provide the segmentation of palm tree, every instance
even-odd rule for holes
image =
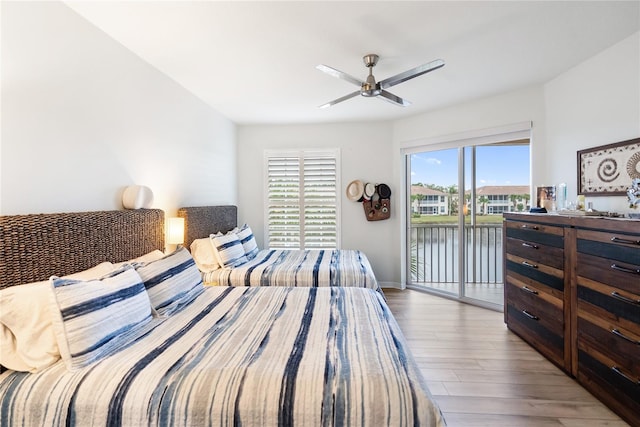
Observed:
[[[481,204],[481,208],[482,214],[486,214],[485,206],[489,201],[489,199],[485,196],[483,195],[478,198],[478,202]]]
[[[514,208],[514,211],[517,205],[517,201],[523,197],[521,195],[511,194],[509,197],[510,201]],[[519,209],[517,210],[521,210],[523,209]],[[510,210],[511,212],[511,209]]]
[[[454,184],[447,187],[446,187],[445,191],[448,195],[448,215],[452,215],[454,210],[453,205],[453,197],[458,191],[457,185]]]

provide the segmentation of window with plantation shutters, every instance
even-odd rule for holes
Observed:
[[[265,206],[266,219],[265,240],[271,249],[339,249],[339,202],[338,191],[340,187],[339,178],[339,150],[313,151],[265,151],[265,160],[266,177]]]

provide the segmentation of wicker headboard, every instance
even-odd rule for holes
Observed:
[[[234,228],[237,224],[237,207],[232,205],[223,205],[219,206],[186,207],[178,209],[178,217],[185,218],[185,236],[184,247],[189,248],[192,242],[196,239],[208,237],[211,234],[219,231],[225,233]]]
[[[0,289],[9,286],[48,279],[51,275],[65,275],[90,268],[104,261],[121,262],[143,255],[156,249],[164,250],[164,211],[156,209],[142,209],[138,210],[108,211],[0,216]]]

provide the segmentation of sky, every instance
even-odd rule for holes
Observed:
[[[476,187],[494,185],[530,185],[530,147],[526,145],[516,145],[512,146],[476,146]],[[457,184],[458,176],[458,148],[418,153],[411,155],[411,180],[412,184],[420,182],[424,184],[433,184],[445,187]],[[466,183],[470,182],[469,175],[465,174]]]

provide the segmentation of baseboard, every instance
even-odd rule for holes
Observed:
[[[387,288],[402,289],[400,290],[405,289],[405,285],[404,287],[401,283],[395,282],[378,282],[381,288]]]

